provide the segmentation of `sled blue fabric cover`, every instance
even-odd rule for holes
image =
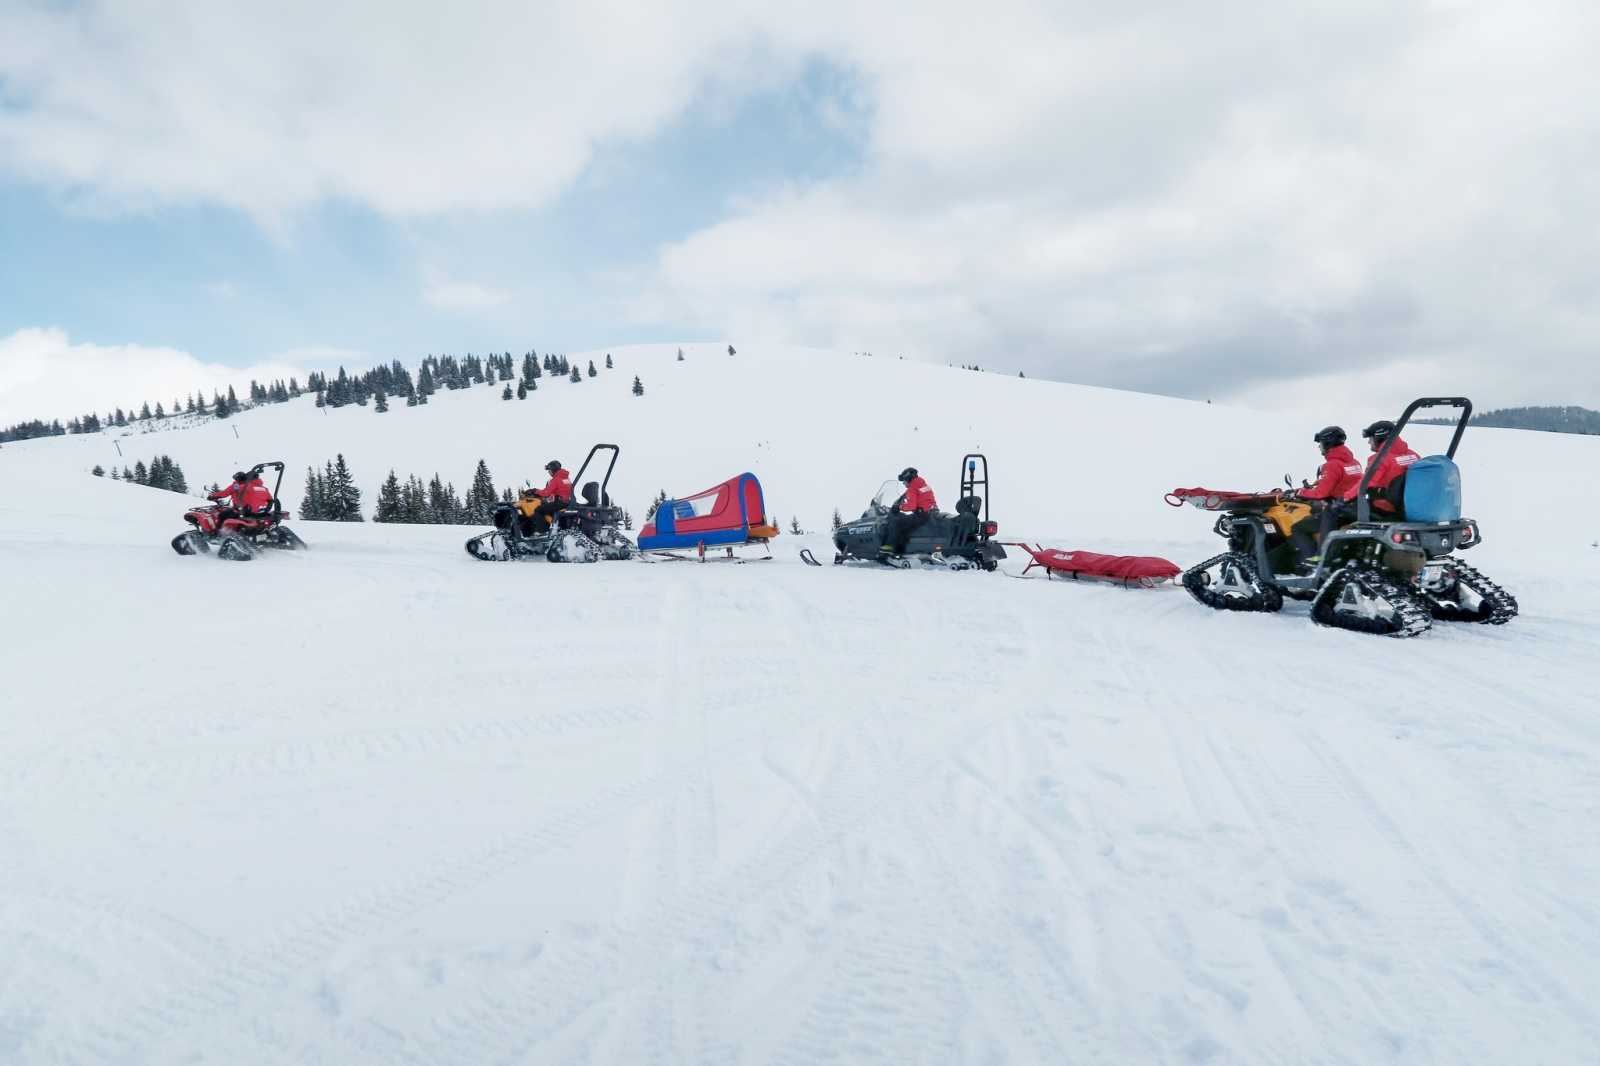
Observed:
[[[1436,455],[1417,460],[1406,471],[1404,494],[1405,519],[1410,522],[1452,522],[1460,519],[1462,510],[1461,484],[1459,468],[1450,458]]]

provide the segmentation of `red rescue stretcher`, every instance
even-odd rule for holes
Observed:
[[[1044,569],[1048,579],[1060,576],[1070,579],[1118,583],[1128,587],[1153,588],[1179,575],[1182,568],[1161,557],[1112,555],[1083,551],[1049,549],[1017,542],[1007,542],[1007,546],[1017,547],[1029,555],[1032,560],[1024,567],[1023,576],[1036,566]]]

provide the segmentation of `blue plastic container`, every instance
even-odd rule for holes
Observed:
[[[1443,456],[1429,456],[1416,461],[1407,468],[1404,491],[1404,508],[1406,520],[1412,522],[1452,522],[1460,519],[1462,512],[1461,482],[1459,468],[1451,459]]]

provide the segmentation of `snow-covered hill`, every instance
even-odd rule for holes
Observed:
[[[1523,615],[1507,628],[1443,626],[1410,643],[1316,629],[1296,604],[1277,617],[1211,614],[1176,589],[1141,592],[982,575],[801,567],[790,536],[762,566],[484,564],[465,556],[460,528],[296,523],[313,550],[236,565],[171,553],[182,497],[87,476],[92,464],[172,454],[196,483],[270,456],[301,470],[342,450],[371,494],[390,467],[465,481],[481,456],[504,483],[604,439],[623,445],[616,495],[639,514],[654,490],[691,491],[747,467],[761,474],[776,513],[820,528],[909,461],[924,468],[947,503],[963,451],[987,451],[1002,528],[1064,544],[1151,548],[1185,563],[1216,550],[1206,516],[1160,503],[1173,485],[1255,486],[1311,471],[1310,426],[1250,412],[847,355],[698,347],[679,365],[671,347],[613,350],[616,370],[507,403],[487,386],[385,414],[290,403],[184,431],[32,441],[0,449],[0,1059],[9,1063],[1380,1063],[1586,1062],[1600,1056],[1600,1013],[1591,1003],[1600,948],[1599,560],[1596,505],[1582,494],[1600,440],[1474,429],[1462,449],[1469,505],[1489,539],[1470,556],[1520,595]],[[1349,427],[1393,411],[1330,412]]]
[[[1398,410],[1329,411],[1320,423],[1174,399],[826,351],[745,347],[729,358],[721,345],[686,345],[686,361],[676,362],[674,344],[610,349],[616,368],[576,384],[547,376],[526,401],[502,401],[500,384],[437,394],[426,407],[318,409],[309,397],[189,428],[121,431],[9,444],[0,455],[66,474],[171,454],[195,485],[225,480],[233,470],[267,458],[288,462],[285,495],[297,507],[306,471],[342,451],[359,481],[369,516],[386,472],[439,474],[464,491],[481,457],[502,486],[542,477],[543,463],[556,456],[575,470],[592,443],[612,440],[623,448],[612,495],[639,516],[658,490],[687,495],[747,468],[760,475],[775,515],[821,531],[835,507],[853,517],[882,482],[908,464],[921,468],[946,506],[954,502],[961,455],[983,450],[991,461],[993,514],[1005,533],[1165,545],[1209,535],[1204,515],[1165,508],[1161,493],[1180,484],[1255,489],[1314,474],[1318,456],[1310,434],[1329,421],[1351,430]],[[1537,536],[1543,548],[1587,546],[1596,536],[1595,509],[1551,527],[1539,503],[1571,495],[1574,473],[1593,470],[1600,441],[1474,428],[1462,449],[1468,511],[1485,523],[1484,564],[1514,539]],[[1448,440],[1443,427],[1417,427],[1409,435],[1424,453]],[[574,363],[603,365],[603,351],[572,356]],[[647,388],[642,398],[630,394],[636,373]]]

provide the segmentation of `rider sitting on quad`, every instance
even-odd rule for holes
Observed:
[[[1403,520],[1403,493],[1404,477],[1408,467],[1421,458],[1403,439],[1395,437],[1393,444],[1383,461],[1372,473],[1368,481],[1368,495],[1373,512],[1381,519]],[[1366,465],[1371,468],[1384,444],[1394,433],[1395,425],[1392,421],[1380,420],[1363,429],[1363,436],[1369,440],[1371,452]]]
[[[886,525],[884,542],[880,547],[880,553],[885,557],[902,555],[911,536],[938,508],[931,488],[914,467],[906,467],[897,477],[906,487]]]
[[[1318,544],[1336,524],[1347,524],[1354,519],[1354,501],[1364,469],[1347,446],[1345,430],[1337,426],[1329,426],[1317,432],[1313,438],[1321,449],[1324,459],[1316,484],[1304,487],[1296,495],[1304,501],[1322,501],[1319,515],[1315,508],[1312,515],[1296,523],[1291,530],[1291,539],[1298,557],[1304,563],[1316,563],[1319,559]]]
[[[226,489],[219,489],[208,494],[206,498],[220,503],[216,521],[220,525],[223,521],[259,514],[271,505],[272,497],[258,474],[240,471],[233,474],[233,482]]]
[[[554,458],[544,466],[550,477],[543,489],[525,491],[517,506],[528,526],[537,534],[548,531],[557,512],[570,505],[574,499],[570,473]]]

